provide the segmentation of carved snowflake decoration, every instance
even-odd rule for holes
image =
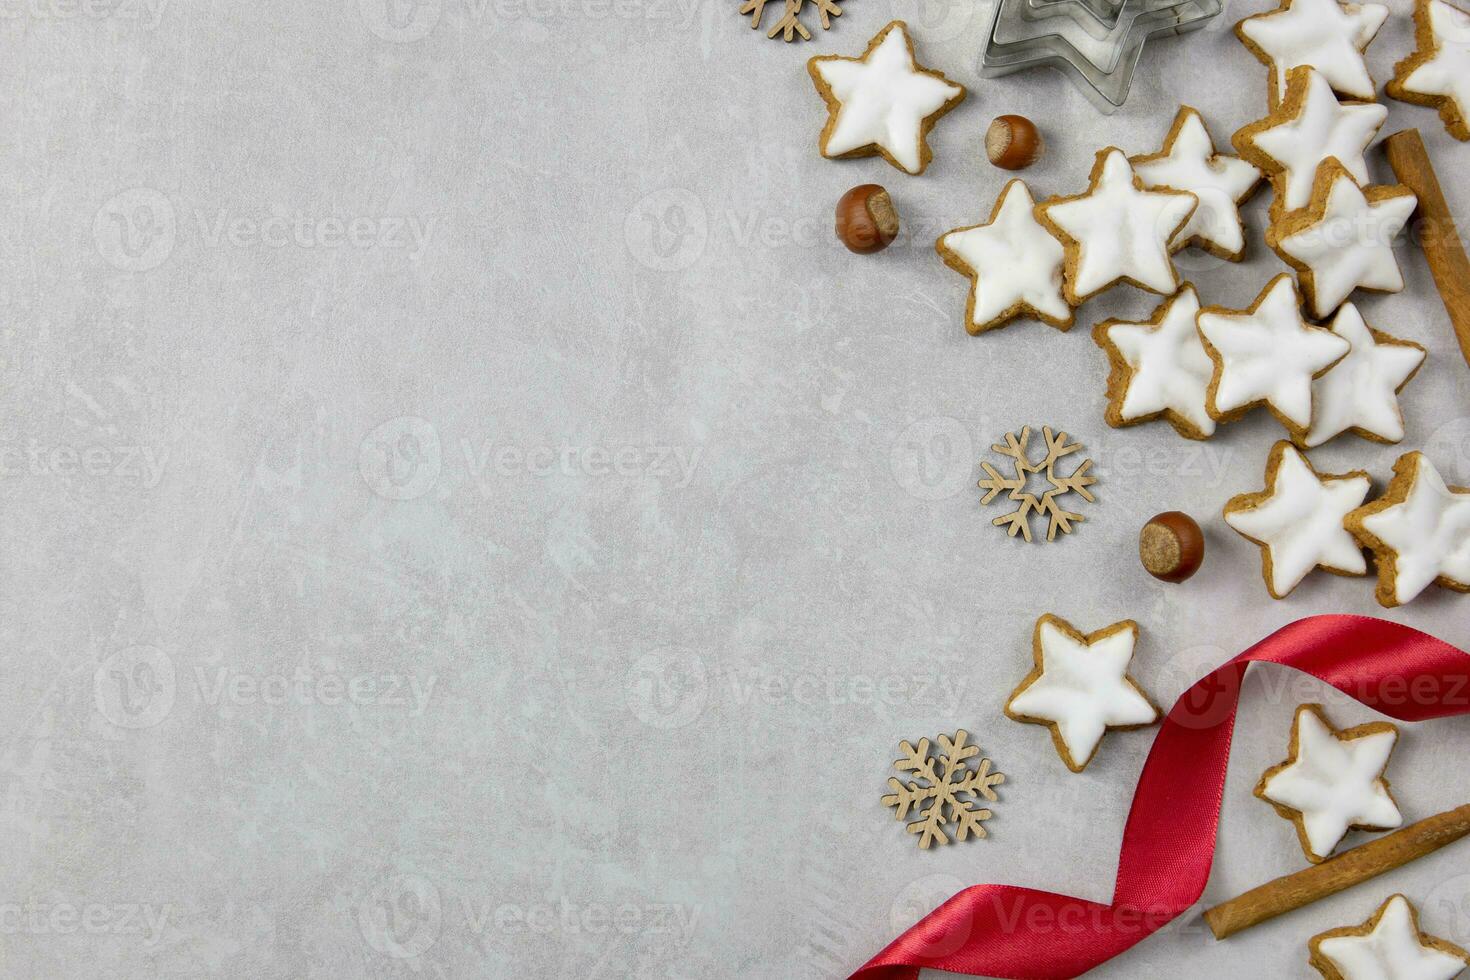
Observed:
[[[1092,459],[1083,460],[1068,476],[1059,475],[1057,464],[1060,459],[1082,449],[1079,443],[1068,443],[1066,434],[1043,426],[1046,455],[1039,463],[1032,463],[1027,456],[1031,430],[1027,425],[1018,434],[1006,433],[1005,443],[992,446],[992,450],[1011,459],[1014,476],[1006,477],[988,461],[981,463],[987,477],[979,481],[978,486],[987,491],[980,503],[989,504],[999,493],[1006,492],[1008,499],[1019,504],[1016,510],[994,519],[993,524],[1007,528],[1009,537],[1020,533],[1028,543],[1032,540],[1030,517],[1034,512],[1049,518],[1046,540],[1053,541],[1058,531],[1071,534],[1073,522],[1082,522],[1085,518],[1079,513],[1064,509],[1057,499],[1074,492],[1088,502],[1094,502],[1096,498],[1088,488],[1098,480],[1086,473],[1092,465]],[[1051,487],[1039,497],[1025,489],[1030,473],[1042,473]]]
[[[799,17],[804,4],[809,4],[816,9],[823,30],[829,29],[832,17],[840,16],[843,12],[836,0],[784,0],[783,14],[769,31],[766,37],[773,38],[781,33],[784,41],[791,42],[797,34],[804,40],[811,40],[812,34]],[[759,29],[764,9],[769,0],[744,0],[739,10],[740,15],[750,15],[752,29]]]
[[[992,761],[982,757],[976,769],[968,768],[966,761],[980,754],[979,746],[967,745],[968,733],[961,729],[952,737],[941,734],[937,738],[941,751],[936,757],[930,754],[930,739],[921,739],[917,747],[904,740],[899,747],[904,756],[893,764],[901,772],[913,774],[917,779],[905,782],[897,777],[889,777],[888,784],[892,792],[881,799],[885,806],[895,808],[895,819],[904,820],[912,810],[919,818],[907,824],[908,833],[919,835],[919,848],[927,849],[936,842],[942,845],[951,843],[945,825],[955,824],[955,840],[963,841],[972,836],[983,838],[988,836],[982,823],[992,817],[992,810],[978,806],[980,798],[993,802],[999,800],[993,788],[1006,780],[1002,773],[992,771]]]

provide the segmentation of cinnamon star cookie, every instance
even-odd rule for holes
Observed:
[[[1297,709],[1287,761],[1266,771],[1254,790],[1256,796],[1271,803],[1282,817],[1295,823],[1301,845],[1311,863],[1321,863],[1330,855],[1350,829],[1380,831],[1398,828],[1403,822],[1384,775],[1399,732],[1391,723],[1374,722],[1339,731],[1333,729],[1321,705],[1305,703]]]
[[[1215,432],[1217,422],[1207,413],[1207,392],[1215,368],[1201,341],[1195,323],[1201,307],[1193,285],[1186,283],[1178,293],[1166,300],[1155,311],[1151,320],[1142,322],[1107,320],[1094,326],[1094,341],[1107,353],[1112,367],[1108,382],[1107,422],[1114,427],[1124,427],[1160,418],[1166,419],[1183,438],[1206,439]]]
[[[1308,448],[1316,447],[1345,432],[1351,432],[1369,440],[1382,443],[1397,443],[1405,437],[1404,420],[1396,396],[1421,367],[1427,352],[1421,345],[1393,337],[1369,327],[1354,304],[1346,303],[1339,310],[1331,325],[1332,331],[1350,342],[1351,348],[1347,356],[1313,383],[1313,421],[1310,429],[1299,443]]]
[[[1318,167],[1329,158],[1336,158],[1361,185],[1371,183],[1364,154],[1388,115],[1385,107],[1378,104],[1340,104],[1326,79],[1312,67],[1299,67],[1289,71],[1286,95],[1272,113],[1234,133],[1231,141],[1243,158],[1257,165],[1269,176],[1277,193],[1271,212],[1274,219],[1310,204]]]
[[[1387,608],[1410,602],[1432,583],[1459,592],[1470,592],[1470,488],[1448,486],[1424,454],[1414,451],[1401,456],[1394,466],[1394,478],[1382,496],[1347,515],[1346,526],[1374,554],[1378,567],[1377,600]]]
[[[1267,244],[1297,272],[1301,288],[1314,318],[1325,319],[1357,289],[1388,293],[1402,291],[1405,283],[1392,246],[1417,206],[1417,196],[1404,185],[1361,187],[1337,159],[1329,159],[1318,170],[1309,206],[1272,225],[1267,232]]]
[[[1277,10],[1245,18],[1236,25],[1235,32],[1248,49],[1270,69],[1270,101],[1274,107],[1285,94],[1287,74],[1295,67],[1309,66],[1319,71],[1337,93],[1354,100],[1374,101],[1377,88],[1368,71],[1363,53],[1389,17],[1389,7],[1377,3],[1341,4],[1336,0],[1283,0]]]
[[[808,60],[808,70],[830,113],[820,137],[820,152],[827,158],[853,158],[878,154],[894,166],[910,174],[921,174],[933,157],[925,137],[938,119],[963,101],[967,90],[938,72],[919,67],[903,21],[894,20],[874,37],[862,57],[819,56]]]
[[[1309,941],[1310,963],[1327,980],[1453,980],[1470,964],[1470,954],[1450,942],[1425,934],[1420,930],[1417,911],[1403,895],[1395,894],[1386,901],[1368,921],[1358,926],[1334,929],[1316,935]]]
[[[1179,279],[1171,257],[1171,244],[1195,211],[1199,199],[1192,193],[1175,190],[1147,190],[1134,172],[1125,154],[1114,146],[1099,151],[1090,178],[1090,189],[1082,195],[1052,198],[1036,206],[1037,218],[1063,242],[1066,252],[1065,292],[1070,305],[1079,306],[1088,298],[1125,281],[1149,291],[1169,296],[1179,288]]]
[[[1034,218],[1034,201],[1025,181],[1014,179],[1008,182],[994,205],[988,223],[949,231],[936,242],[936,251],[949,267],[973,280],[966,310],[965,327],[972,336],[1002,326],[1017,317],[1030,316],[1065,331],[1073,325],[1074,315],[1062,292],[1064,253],[1063,245]]]
[[[1127,619],[1085,636],[1061,618],[1047,613],[1037,621],[1033,636],[1034,668],[1012,695],[1005,706],[1005,715],[1016,721],[1049,726],[1058,755],[1072,772],[1082,772],[1095,755],[1106,730],[1146,727],[1159,721],[1160,711],[1128,672],[1138,634],[1138,623]]]
[[[1363,503],[1371,489],[1371,480],[1364,470],[1337,475],[1318,473],[1299,450],[1284,440],[1273,445],[1266,467],[1264,491],[1233,496],[1222,512],[1227,525],[1261,547],[1262,569],[1269,593],[1278,600],[1286,597],[1313,569],[1320,568],[1345,576],[1364,576],[1368,570],[1361,546],[1344,525],[1344,518]]]
[[[1233,421],[1259,405],[1265,405],[1292,434],[1306,433],[1312,421],[1312,382],[1348,354],[1350,342],[1328,330],[1311,325],[1302,318],[1299,295],[1290,275],[1281,273],[1266,288],[1250,309],[1238,311],[1217,307],[1204,307],[1196,320],[1206,351],[1215,364],[1207,402],[1210,415],[1218,421]]]
[[[1175,251],[1195,244],[1216,256],[1231,261],[1242,261],[1245,248],[1244,228],[1238,207],[1253,194],[1263,176],[1259,168],[1239,158],[1218,153],[1199,112],[1191,106],[1181,106],[1160,153],[1129,158],[1145,188],[1182,190],[1195,193],[1200,204],[1172,244]]]
[[[1450,134],[1462,141],[1470,141],[1470,12],[1440,0],[1416,0],[1414,15],[1418,50],[1396,66],[1395,76],[1387,85],[1388,94],[1398,100],[1437,108]]]

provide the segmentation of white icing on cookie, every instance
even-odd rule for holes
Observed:
[[[1103,331],[1132,371],[1120,410],[1123,420],[1135,420],[1166,411],[1175,412],[1206,436],[1213,434],[1217,425],[1206,409],[1207,389],[1215,368],[1200,340],[1196,325],[1200,304],[1194,287],[1188,285],[1161,306],[1163,314],[1158,323],[1114,322],[1106,325]]]
[[[1317,69],[1336,91],[1350,98],[1371,102],[1376,96],[1375,85],[1368,71],[1363,54],[1388,17],[1389,7],[1379,4],[1340,4],[1335,0],[1291,0],[1284,9],[1248,18],[1239,23],[1239,32],[1272,62],[1272,80],[1278,100],[1285,95],[1287,73],[1293,68],[1305,65]]]
[[[1108,727],[1146,725],[1156,721],[1158,712],[1126,675],[1138,633],[1134,624],[1101,637],[1090,643],[1080,643],[1049,618],[1042,620],[1037,626],[1042,655],[1042,673],[1013,697],[1008,707],[1012,713],[1053,723],[1073,760],[1080,766],[1092,757]]]
[[[1303,73],[1307,77],[1305,98],[1300,111],[1294,118],[1255,134],[1253,141],[1256,147],[1283,167],[1283,206],[1287,211],[1302,208],[1310,203],[1315,176],[1319,165],[1329,157],[1336,157],[1360,184],[1367,185],[1371,182],[1364,154],[1385,120],[1388,112],[1383,105],[1344,105],[1338,102],[1328,82],[1317,71],[1308,69]]]
[[[1079,250],[1071,290],[1078,301],[1102,290],[1125,278],[1145,288],[1168,296],[1177,289],[1178,282],[1169,247],[1175,235],[1191,215],[1199,200],[1191,194],[1166,193],[1139,189],[1131,164],[1121,150],[1112,147],[1102,152],[1092,187],[1084,196],[1042,203],[1038,210],[1076,243]]]
[[[1434,51],[1427,61],[1413,70],[1399,83],[1405,91],[1425,96],[1447,98],[1455,103],[1460,117],[1470,126],[1470,14],[1440,0],[1429,0],[1429,24],[1434,43]]]
[[[1451,980],[1470,964],[1465,958],[1422,943],[1410,903],[1401,895],[1394,895],[1376,914],[1377,921],[1367,934],[1327,936],[1316,943],[1316,952],[1331,963],[1344,980]]]
[[[1312,425],[1304,440],[1306,447],[1316,447],[1351,429],[1358,429],[1391,443],[1404,439],[1404,423],[1396,393],[1419,368],[1427,354],[1422,347],[1404,343],[1378,342],[1354,304],[1349,303],[1342,306],[1332,324],[1332,331],[1350,341],[1349,355],[1313,383],[1314,416]]]
[[[1237,256],[1244,250],[1244,229],[1237,206],[1262,178],[1261,170],[1240,158],[1217,154],[1212,140],[1198,112],[1185,106],[1162,156],[1157,159],[1133,158],[1134,170],[1147,188],[1165,187],[1192,192],[1199,198],[1199,205],[1185,226],[1175,237],[1175,244],[1196,240]]]
[[[1280,442],[1272,451],[1273,461],[1279,460],[1265,499],[1241,506],[1237,497],[1225,507],[1224,518],[1231,528],[1262,545],[1270,559],[1268,585],[1272,595],[1281,599],[1290,593],[1314,568],[1323,567],[1354,575],[1366,574],[1367,566],[1361,546],[1343,525],[1346,515],[1361,505],[1372,488],[1367,476],[1320,477],[1296,448]]]
[[[1311,852],[1318,857],[1329,856],[1352,826],[1392,829],[1402,824],[1402,817],[1381,776],[1396,742],[1397,732],[1390,728],[1347,739],[1339,738],[1316,711],[1304,706],[1295,714],[1296,759],[1263,780],[1261,794],[1268,800],[1299,812]]]
[[[1362,527],[1396,552],[1393,562],[1395,598],[1400,605],[1410,601],[1441,576],[1470,587],[1470,492],[1451,491],[1428,458],[1417,452],[1408,456],[1416,459],[1414,476],[1405,500],[1362,518]]]
[[[963,88],[921,71],[912,58],[906,33],[901,23],[890,24],[878,45],[861,59],[836,58],[812,60],[813,67],[841,104],[823,149],[826,156],[837,156],[874,145],[884,148],[907,173],[918,173],[922,168],[922,142],[924,120],[964,93]]]
[[[971,323],[977,328],[986,326],[1021,305],[1055,321],[1071,322],[1072,312],[1062,293],[1064,250],[1060,242],[1035,219],[1033,198],[1024,181],[1012,180],[1003,191],[1001,201],[990,224],[950,232],[942,237],[939,244],[959,258],[975,277],[972,296]]]
[[[1313,316],[1325,319],[1358,288],[1387,292],[1400,292],[1405,284],[1393,250],[1394,241],[1417,206],[1417,197],[1406,189],[1374,188],[1372,201],[1349,174],[1336,167],[1323,172],[1332,176],[1322,219],[1274,241],[1276,249],[1310,271]]]
[[[1347,354],[1351,346],[1345,339],[1321,328],[1310,326],[1301,316],[1299,296],[1290,275],[1281,275],[1268,287],[1253,309],[1239,312],[1201,312],[1197,323],[1217,368],[1210,413],[1219,418],[1263,400],[1291,425],[1306,430],[1312,421],[1312,378]]]

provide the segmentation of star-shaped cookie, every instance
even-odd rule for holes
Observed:
[[[1453,980],[1470,964],[1470,954],[1456,945],[1420,931],[1417,911],[1403,895],[1395,894],[1385,901],[1368,921],[1358,926],[1339,928],[1320,933],[1309,940],[1310,964],[1327,980]]]
[[[1300,444],[1309,448],[1316,447],[1346,431],[1376,442],[1395,443],[1405,438],[1404,421],[1396,396],[1419,369],[1426,357],[1426,350],[1418,344],[1396,338],[1369,327],[1354,304],[1346,303],[1339,310],[1331,326],[1332,331],[1351,343],[1349,355],[1313,383],[1313,422]]]
[[[1374,554],[1378,567],[1377,599],[1384,607],[1393,607],[1409,602],[1432,583],[1459,592],[1470,592],[1470,488],[1448,486],[1430,461],[1420,451],[1402,455],[1394,465],[1394,477],[1381,497],[1347,515],[1346,526]]]
[[[1470,141],[1470,12],[1440,0],[1416,0],[1414,15],[1418,50],[1396,66],[1394,78],[1388,83],[1387,93],[1395,99],[1437,108],[1450,133],[1459,140]]]
[[[1183,190],[1194,193],[1200,202],[1197,208],[1171,245],[1175,250],[1197,245],[1214,255],[1230,261],[1242,261],[1245,248],[1244,229],[1238,206],[1250,197],[1262,179],[1261,169],[1239,158],[1217,153],[1212,139],[1198,111],[1191,106],[1181,106],[1159,154],[1131,157],[1131,164],[1146,188]]]
[[[1337,93],[1354,100],[1374,101],[1377,88],[1368,71],[1363,54],[1389,16],[1389,7],[1374,3],[1342,5],[1336,0],[1283,0],[1277,10],[1245,18],[1236,25],[1236,34],[1249,50],[1270,69],[1270,97],[1273,107],[1284,97],[1288,71],[1299,66],[1309,66],[1319,71]]]
[[[1090,189],[1082,195],[1052,198],[1036,206],[1037,218],[1063,242],[1066,252],[1065,291],[1069,303],[1078,307],[1088,298],[1124,281],[1149,291],[1169,296],[1179,288],[1179,279],[1171,257],[1171,243],[1190,218],[1199,200],[1193,193],[1175,190],[1146,190],[1122,150],[1109,146],[1098,153],[1090,178]]]
[[[1349,830],[1383,831],[1401,826],[1403,819],[1383,777],[1399,733],[1391,723],[1374,722],[1339,731],[1333,729],[1321,705],[1304,703],[1296,712],[1287,761],[1264,772],[1253,793],[1273,805],[1281,816],[1295,823],[1301,845],[1309,861],[1319,864],[1329,856]]]
[[[1167,420],[1182,437],[1202,440],[1213,434],[1217,424],[1206,409],[1208,387],[1215,367],[1202,345],[1195,323],[1201,306],[1193,286],[1186,283],[1178,293],[1163,302],[1155,311],[1151,320],[1142,322],[1107,320],[1094,326],[1094,340],[1107,354],[1112,367],[1109,378],[1107,420],[1113,427],[1123,427],[1161,418]]]
[[[808,70],[830,113],[820,137],[821,154],[829,158],[851,158],[879,154],[894,166],[910,174],[921,174],[933,157],[925,137],[938,119],[965,99],[966,89],[937,72],[918,66],[904,21],[894,20],[874,37],[862,57],[820,56],[808,60]]]
[[[1222,512],[1227,525],[1261,547],[1263,573],[1269,593],[1278,600],[1285,597],[1316,567],[1345,576],[1364,576],[1368,569],[1360,544],[1344,526],[1344,518],[1363,503],[1371,489],[1371,479],[1364,470],[1335,475],[1318,473],[1296,447],[1284,440],[1276,443],[1268,454],[1264,491],[1234,496]]]
[[[1393,248],[1394,241],[1417,207],[1417,197],[1406,185],[1372,186],[1365,191],[1337,159],[1329,159],[1319,168],[1310,205],[1272,225],[1267,232],[1267,243],[1286,263],[1297,270],[1302,291],[1314,318],[1325,319],[1357,289],[1384,292],[1401,292],[1405,285]]]
[[[1283,273],[1270,282],[1250,309],[1239,311],[1218,307],[1204,307],[1196,320],[1206,351],[1215,365],[1207,400],[1209,412],[1217,421],[1233,421],[1263,403],[1293,434],[1304,433],[1312,422],[1312,382],[1349,353],[1349,341],[1323,328],[1311,325],[1302,318],[1299,295],[1291,276]]]
[[[1260,167],[1270,177],[1277,194],[1270,213],[1275,220],[1310,203],[1317,170],[1327,158],[1336,158],[1361,185],[1371,183],[1364,154],[1388,115],[1385,107],[1378,104],[1340,104],[1325,78],[1309,66],[1290,70],[1286,95],[1272,113],[1234,133],[1231,141],[1243,158]]]
[[[1106,730],[1142,728],[1159,721],[1160,711],[1128,672],[1139,630],[1136,622],[1127,619],[1085,636],[1061,618],[1048,614],[1037,621],[1033,636],[1034,668],[1012,694],[1005,707],[1006,716],[1016,721],[1049,726],[1058,755],[1072,772],[1082,772],[1095,755]]]
[[[1065,331],[1071,327],[1075,317],[1062,292],[1064,250],[1060,242],[1034,218],[1034,200],[1025,182],[1015,178],[1008,183],[997,200],[987,223],[949,231],[936,242],[936,251],[950,268],[973,279],[965,317],[966,330],[973,335],[1002,326],[1017,317],[1030,316]]]

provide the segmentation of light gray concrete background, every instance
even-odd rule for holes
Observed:
[[[982,81],[975,70],[989,7],[945,0],[852,0],[832,31],[789,47],[749,30],[729,0],[338,0],[334,3],[3,0],[0,153],[0,601],[6,683],[0,686],[0,974],[9,977],[843,977],[951,891],[975,881],[1014,882],[1107,899],[1123,820],[1151,733],[1112,734],[1086,775],[1067,774],[1043,730],[1004,721],[1000,705],[1027,667],[1030,624],[1048,610],[1090,629],[1130,616],[1144,625],[1135,674],[1165,704],[1207,669],[1285,622],[1319,611],[1377,612],[1370,582],[1315,575],[1284,603],[1266,597],[1255,550],[1218,520],[1225,499],[1258,486],[1275,425],[1258,417],[1194,446],[1160,425],[1116,433],[1102,423],[1106,363],[1087,330],[1108,315],[1147,316],[1155,301],[1126,288],[1088,306],[1070,335],[1028,324],[975,340],[961,329],[966,283],[933,255],[936,234],[986,215],[1005,176],[982,161],[983,126],[1001,111],[1035,116],[1052,150],[1028,177],[1038,194],[1077,192],[1099,146],[1155,150],[1181,100],[1200,107],[1219,140],[1264,112],[1265,73],[1227,29],[1263,3],[1236,3],[1207,32],[1150,47],[1126,110],[1105,119],[1054,73]],[[934,130],[935,163],[924,177],[816,154],[824,111],[803,66],[817,52],[855,53],[891,17],[909,18],[923,60],[971,86],[971,97]],[[1470,942],[1470,881],[1464,853],[1448,851],[1375,885],[1217,946],[1190,915],[1097,975],[1307,977],[1306,937],[1363,918],[1393,888],[1421,902],[1427,929]],[[1373,714],[1281,671],[1258,673],[1242,710],[1209,902],[1303,865],[1291,828],[1249,792],[1261,769],[1281,759],[1294,705],[1325,697],[1345,725]],[[990,442],[1025,423],[1060,425],[1086,443],[1104,481],[1077,534],[1050,546],[1005,540],[972,486]],[[965,726],[1008,776],[989,840],[922,853],[878,802],[898,742]],[[1405,394],[1410,448],[1427,448],[1449,477],[1470,483],[1470,378],[1419,253],[1403,249],[1408,291],[1363,302],[1371,323],[1427,345],[1430,361]],[[1465,801],[1470,721],[1408,728],[1390,774],[1411,820]],[[1206,569],[1182,588],[1154,583],[1137,566],[1134,538],[1148,515],[1177,507],[1201,517],[1210,539]],[[853,257],[831,241],[831,205],[846,187],[872,179],[891,188],[907,234],[882,256]],[[1249,207],[1253,258],[1240,267],[1181,257],[1206,302],[1244,305],[1282,265],[1261,244],[1266,197]],[[1422,127],[1459,215],[1470,221],[1469,148],[1449,140],[1432,111],[1392,103],[1389,128]],[[1390,616],[1470,645],[1469,600],[1434,592]],[[1366,467],[1382,480],[1399,450],[1346,437],[1313,454],[1325,470]],[[1411,45],[1407,3],[1399,0],[1369,59],[1380,84]]]

